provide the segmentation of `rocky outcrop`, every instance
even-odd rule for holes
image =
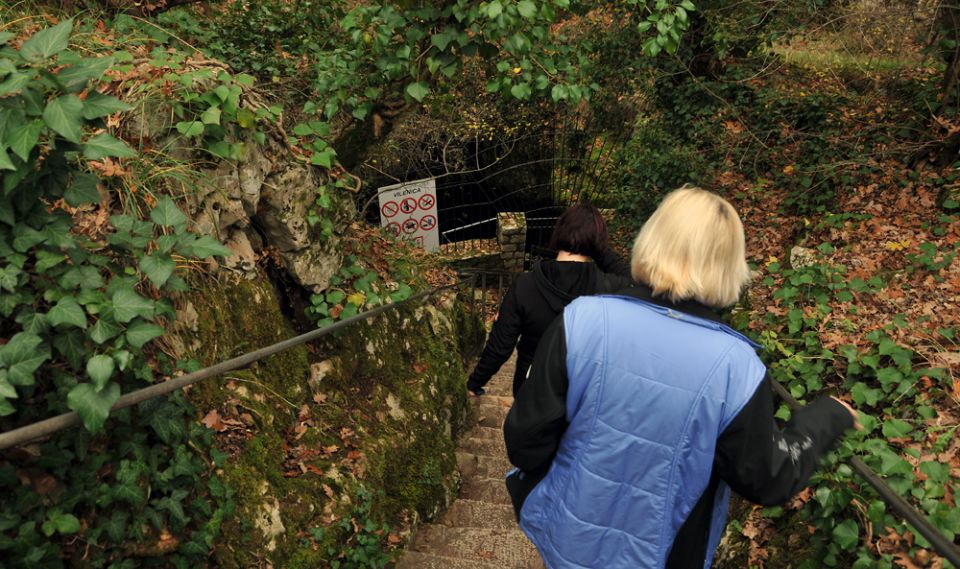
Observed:
[[[201,170],[199,177],[205,183],[188,192],[188,206],[199,230],[219,239],[235,253],[223,261],[223,268],[253,279],[256,274],[256,264],[267,252],[274,252],[286,271],[301,285],[315,292],[325,289],[341,263],[341,238],[337,235],[323,236],[319,228],[309,225],[308,218],[315,205],[318,190],[329,181],[323,171],[306,164],[291,160],[287,151],[269,138],[263,146],[251,141],[245,144],[245,158],[241,161],[220,161],[215,168]],[[340,193],[332,195],[331,206],[321,212],[336,227],[345,227],[356,214],[351,195]]]

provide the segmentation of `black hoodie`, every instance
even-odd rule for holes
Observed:
[[[609,248],[595,262],[539,261],[531,270],[520,275],[508,291],[501,304],[498,316],[479,360],[468,381],[468,388],[473,391],[484,386],[508,359],[516,346],[518,355],[512,390],[515,395],[526,375],[541,337],[550,324],[572,300],[580,296],[613,292],[630,285],[629,267]]]

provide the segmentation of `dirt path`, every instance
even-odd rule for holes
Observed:
[[[421,526],[409,550],[400,557],[395,569],[540,569],[544,566],[533,546],[517,526],[502,477],[510,468],[503,442],[502,424],[512,403],[511,388],[515,357],[511,359],[487,386],[487,394],[474,400],[479,412],[479,424],[462,440],[456,455],[464,479],[458,498],[437,522]]]

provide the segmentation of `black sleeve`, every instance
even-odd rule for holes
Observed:
[[[622,259],[612,248],[608,247],[594,260],[600,270],[607,273],[629,278],[631,277],[631,271],[630,264]]]
[[[781,431],[775,422],[773,394],[768,376],[747,404],[727,427],[718,440],[715,464],[717,474],[736,492],[748,500],[766,506],[784,504],[805,487],[823,455],[832,448],[846,430],[853,427],[853,418],[841,404],[829,398],[821,398],[793,413],[791,419]]]
[[[527,380],[523,383],[507,416],[504,426],[505,443],[510,462],[525,472],[534,473],[545,470],[550,464],[559,446],[560,441],[567,427],[566,412],[566,398],[568,387],[565,338],[563,319],[561,315],[550,325],[539,343]]]
[[[468,382],[468,388],[474,390],[487,384],[493,376],[509,358],[517,344],[522,328],[522,316],[520,312],[521,308],[517,300],[516,283],[509,288],[505,297],[501,304],[498,315],[476,366],[470,376]]]

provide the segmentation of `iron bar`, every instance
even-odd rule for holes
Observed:
[[[427,297],[440,291],[461,286],[459,284],[447,285],[414,295],[402,301],[378,307],[319,329],[311,331],[177,378],[140,389],[124,395],[111,407],[111,412],[135,405],[149,399],[168,394],[174,391],[203,380],[245,367],[261,359],[317,339],[361,321],[371,318],[393,308],[399,307]],[[78,413],[70,412],[8,431],[0,433],[0,450],[20,445],[50,435],[80,422]]]

